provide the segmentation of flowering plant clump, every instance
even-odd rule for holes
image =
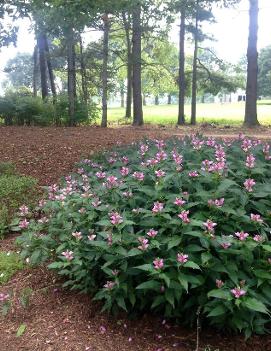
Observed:
[[[65,286],[94,294],[94,299],[104,301],[104,310],[115,312],[121,309],[130,312],[144,312],[149,309],[161,315],[190,323],[195,323],[199,307],[204,320],[218,328],[226,328],[237,331],[243,331],[248,337],[252,332],[263,333],[270,318],[269,313],[271,302],[271,159],[269,145],[240,136],[238,140],[219,141],[195,136],[179,139],[146,141],[99,155],[93,160],[83,160],[76,173],[65,178],[61,186],[54,185],[48,188],[48,199],[40,204],[41,219],[22,221],[23,235],[18,239],[23,248],[22,254],[33,265],[50,259],[52,263],[48,266],[66,278]],[[27,209],[21,208],[22,215]]]

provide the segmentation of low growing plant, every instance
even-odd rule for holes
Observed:
[[[194,136],[192,138],[146,141],[103,154],[94,161],[85,160],[79,165],[77,173],[67,177],[61,187],[54,185],[48,188],[48,200],[41,204],[42,218],[25,223],[25,230],[19,241],[23,248],[22,255],[33,264],[51,260],[50,267],[66,278],[65,287],[95,294],[95,299],[104,301],[103,309],[115,312],[122,310],[132,313],[140,313],[151,310],[168,318],[173,318],[186,323],[195,324],[198,310],[205,322],[219,328],[241,331],[248,337],[252,332],[264,333],[270,320],[271,288],[271,243],[270,238],[271,216],[271,158],[269,145],[240,136],[239,140],[221,141]]]
[[[9,280],[17,271],[22,269],[24,265],[19,254],[12,252],[6,252],[0,251],[0,286],[5,283],[9,281]]]

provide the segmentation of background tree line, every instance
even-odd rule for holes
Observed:
[[[0,17],[4,19],[8,16],[15,20],[19,17],[26,17],[30,19],[36,40],[33,55],[19,54],[7,64],[5,70],[9,78],[6,84],[6,95],[0,99],[0,113],[5,119],[5,124],[50,124],[74,126],[79,123],[87,123],[99,117],[99,106],[103,107],[101,125],[107,127],[107,113],[109,97],[119,95],[125,111],[125,117],[132,120],[133,125],[142,125],[144,122],[142,106],[147,103],[148,97],[154,97],[155,104],[159,104],[160,96],[166,96],[169,105],[174,97],[178,100],[179,110],[176,123],[180,125],[187,123],[196,124],[196,109],[199,96],[203,99],[206,94],[216,95],[220,92],[229,93],[246,86],[247,96],[245,118],[245,124],[253,126],[258,124],[256,103],[258,95],[270,95],[270,47],[261,51],[259,62],[259,76],[258,72],[257,41],[258,0],[248,0],[250,7],[250,22],[247,61],[247,79],[244,78],[244,67],[240,65],[233,66],[219,59],[210,47],[206,46],[205,41],[210,39],[210,34],[204,33],[202,24],[207,21],[214,22],[213,9],[217,6],[232,6],[238,4],[239,0],[118,0],[82,0],[75,2],[64,0],[53,0],[49,2],[39,0],[17,1],[8,1],[0,5]],[[0,25],[0,47],[16,42],[17,27]],[[170,40],[169,33],[176,20],[179,24],[179,49]],[[184,113],[184,105],[187,97],[191,98],[191,117],[189,121]],[[96,31],[102,34],[85,46],[84,42],[85,33],[90,32],[89,36]],[[193,45],[193,53],[185,52],[185,43],[188,39]],[[259,87],[257,92],[257,80]]]

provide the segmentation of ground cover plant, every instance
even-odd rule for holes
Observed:
[[[4,235],[7,230],[17,211],[20,205],[25,202],[32,204],[36,202],[37,196],[37,190],[36,186],[37,182],[34,178],[22,176],[17,174],[14,165],[8,162],[2,162],[0,165],[0,238]]]
[[[7,282],[13,275],[15,273],[19,270],[23,268],[23,263],[21,259],[19,254],[12,252],[8,252],[0,251],[0,285],[1,285]]]
[[[22,256],[33,265],[51,259],[50,267],[66,278],[65,286],[94,294],[96,299],[104,301],[104,309],[116,312],[122,309],[132,313],[139,313],[151,310],[166,317],[193,324],[199,318],[219,328],[226,328],[236,331],[243,331],[248,337],[252,332],[261,333],[266,331],[270,317],[271,244],[270,239],[271,213],[271,163],[270,146],[259,141],[253,141],[241,136],[238,141],[218,141],[197,136],[166,140],[149,140],[100,155],[96,160],[85,160],[79,165],[77,173],[67,177],[61,187],[54,185],[48,188],[48,199],[40,203],[40,219],[32,219],[27,207],[22,208],[20,227],[26,229],[18,241],[23,247]]]

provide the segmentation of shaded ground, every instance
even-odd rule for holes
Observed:
[[[41,185],[49,184],[56,181],[62,176],[69,173],[73,167],[75,163],[83,157],[88,157],[94,152],[103,148],[108,148],[114,145],[118,142],[125,143],[130,143],[135,140],[146,137],[157,138],[168,137],[172,135],[181,135],[198,132],[211,136],[226,137],[230,138],[238,135],[241,129],[239,128],[213,128],[209,125],[198,127],[170,128],[160,128],[149,126],[142,128],[127,127],[102,129],[98,127],[61,128],[15,127],[0,127],[0,162],[7,161],[11,161],[15,163],[20,173],[33,176],[39,179]],[[255,130],[243,130],[248,135],[252,135],[266,139],[271,139],[271,128],[260,128]]]
[[[124,316],[114,318],[100,314],[100,306],[96,303],[91,302],[89,297],[65,291],[60,288],[61,284],[55,275],[43,267],[36,269],[26,269],[16,274],[8,284],[0,288],[0,292],[9,293],[12,289],[17,302],[21,291],[26,288],[32,288],[29,308],[24,309],[16,302],[9,316],[4,319],[0,316],[0,351],[174,351],[195,351],[196,335],[195,330],[176,327],[167,323],[163,324],[160,319],[144,316],[138,320],[128,321]],[[75,162],[79,161],[82,156],[89,156],[93,151],[112,146],[118,142],[128,143],[132,141],[145,136],[158,138],[185,134],[183,129],[168,129],[164,130],[152,128],[137,129],[127,128],[103,130],[99,128],[73,128],[69,129],[51,128],[0,128],[0,161],[13,161],[21,172],[38,178],[41,184],[47,184],[57,180],[61,176],[69,173]],[[243,337],[224,335],[213,330],[204,330],[201,334],[201,351],[208,345],[212,346],[210,351],[271,351],[271,336],[260,337],[256,336],[245,343]],[[203,134],[230,138],[238,135],[240,129],[215,129],[207,127],[200,130]],[[0,242],[0,250],[18,250],[14,245],[14,237],[11,236]],[[257,137],[271,139],[270,129],[258,129]],[[23,322],[26,326],[26,332],[20,337],[16,337],[16,331]],[[198,130],[189,128],[190,133]]]

